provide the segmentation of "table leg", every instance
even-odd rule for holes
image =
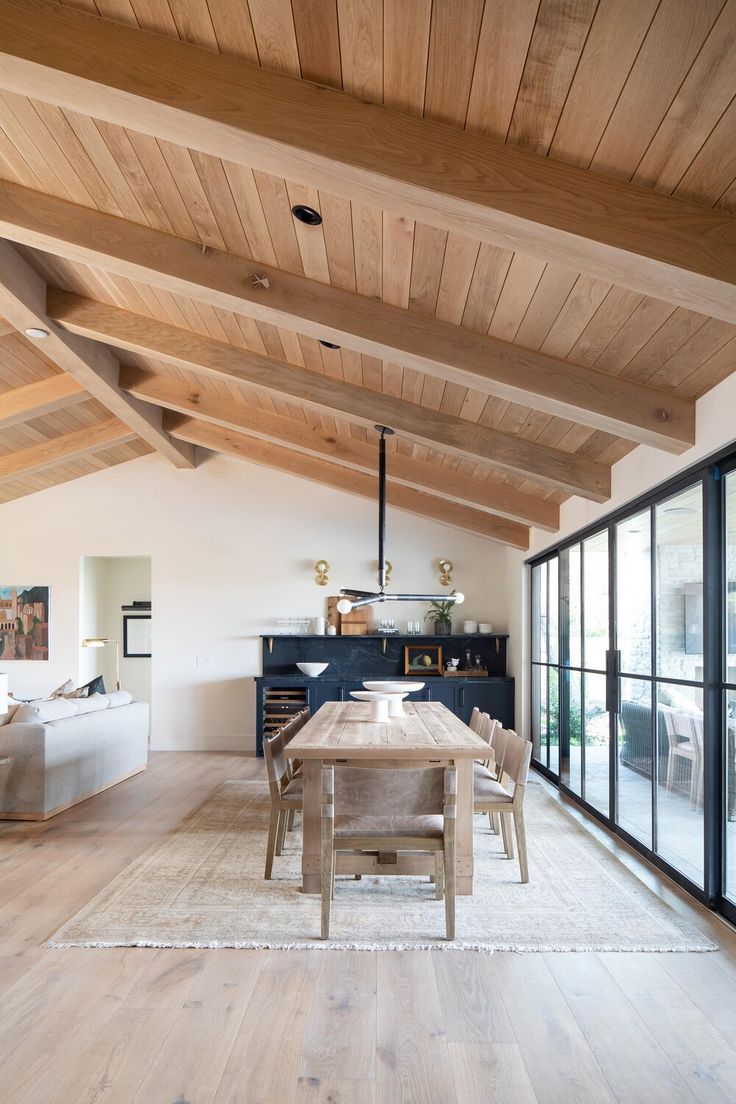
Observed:
[[[473,875],[474,871],[473,844],[474,809],[473,800],[473,761],[468,759],[456,760],[458,788],[457,801],[456,850],[456,895],[473,895]]]
[[[321,825],[321,772],[322,762],[317,759],[304,759],[303,764],[303,852],[302,859],[303,893],[321,893],[320,877]]]

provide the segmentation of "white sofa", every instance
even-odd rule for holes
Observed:
[[[77,699],[56,699],[22,704],[9,715],[8,723],[0,724],[0,759],[8,756],[10,763],[0,768],[0,819],[44,820],[145,769],[148,757],[149,704],[133,701],[129,692],[117,692]]]

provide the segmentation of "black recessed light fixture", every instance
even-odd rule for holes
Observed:
[[[340,345],[325,340],[319,339],[319,344],[328,349],[332,350],[336,350],[340,349]]]
[[[294,217],[303,223],[310,226],[316,226],[321,224],[323,220],[321,214],[313,208],[305,205],[298,204],[291,207],[291,210]]]

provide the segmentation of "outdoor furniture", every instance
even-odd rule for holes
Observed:
[[[682,709],[661,705],[659,709],[664,721],[668,744],[666,786],[669,791],[675,789],[682,780],[682,763],[689,763],[687,781],[692,809],[697,806],[703,777],[703,725],[702,718]]]
[[[364,760],[350,760],[343,764],[323,766],[321,773],[321,939],[329,938],[336,855],[364,852],[374,855],[426,852],[435,857],[435,898],[445,900],[446,939],[453,940],[455,932],[455,844],[457,772],[453,765],[420,764],[401,760],[385,760],[379,768]]]

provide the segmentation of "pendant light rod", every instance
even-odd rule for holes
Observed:
[[[379,485],[378,508],[378,577],[379,591],[374,593],[352,588],[342,588],[340,592],[341,597],[336,609],[343,615],[356,608],[388,601],[443,601],[459,604],[464,601],[464,595],[458,592],[448,595],[426,594],[385,594],[387,568],[386,551],[387,482],[386,437],[395,434],[391,428],[376,424],[375,428],[379,434]]]
[[[378,578],[380,595],[384,593],[386,582],[386,454],[386,435],[393,435],[394,431],[386,426],[376,425],[376,430],[380,433],[379,444],[379,514],[378,537]]]

